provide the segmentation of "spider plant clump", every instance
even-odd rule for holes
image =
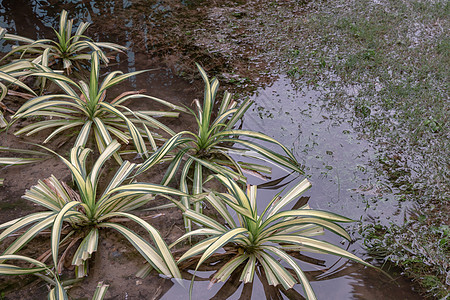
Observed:
[[[303,180],[284,195],[274,197],[261,214],[258,216],[257,203],[257,186],[248,186],[246,194],[238,184],[228,177],[221,175],[213,175],[227,187],[228,193],[210,192],[205,199],[215,208],[226,224],[190,209],[185,210],[184,215],[203,227],[187,233],[175,242],[170,247],[192,236],[203,235],[208,237],[192,247],[179,258],[178,264],[201,254],[196,270],[212,255],[227,245],[236,249],[236,256],[220,268],[211,279],[212,283],[226,280],[239,266],[245,264],[239,280],[248,283],[253,281],[256,268],[262,268],[269,284],[276,286],[281,284],[285,289],[290,289],[299,281],[302,285],[307,299],[316,299],[315,295],[308,280],[300,267],[289,253],[293,251],[306,251],[336,255],[367,265],[372,266],[353,254],[327,242],[318,240],[311,237],[322,233],[326,229],[350,241],[348,233],[337,223],[342,222],[353,222],[350,219],[330,212],[310,209],[306,205],[298,209],[288,210],[282,210],[311,186],[307,179]],[[295,277],[287,270],[286,265],[295,272]]]
[[[193,168],[193,185],[191,194],[202,194],[205,175],[203,171],[208,170],[212,173],[225,175],[238,180],[241,184],[245,184],[246,180],[244,173],[258,174],[262,172],[271,173],[271,168],[259,163],[243,163],[236,160],[233,155],[250,158],[262,162],[268,162],[280,167],[295,171],[299,173],[303,173],[293,154],[283,145],[274,139],[262,133],[246,130],[235,129],[236,124],[241,121],[245,113],[252,103],[250,100],[246,100],[240,105],[231,99],[231,94],[226,92],[219,106],[217,114],[215,114],[216,96],[220,84],[216,78],[209,80],[204,70],[197,64],[199,70],[205,85],[203,105],[195,99],[196,112],[191,111],[195,118],[198,128],[198,132],[183,131],[174,135],[148,159],[142,165],[137,172],[138,174],[148,169],[167,156],[171,157],[172,161],[168,168],[162,181],[163,185],[169,184],[174,178],[177,172],[181,168],[180,190],[189,195],[188,183],[189,171]],[[280,148],[284,154],[280,154],[263,146],[256,141],[274,145]],[[191,205],[187,198],[183,198],[183,205],[190,209]],[[201,211],[201,203],[197,201],[194,205],[196,211]],[[190,230],[189,222],[186,222],[187,230]],[[241,139],[243,137],[250,139]]]
[[[109,42],[95,42],[84,34],[90,24],[82,21],[73,35],[73,19],[69,20],[67,11],[63,10],[60,15],[59,30],[54,30],[56,36],[56,40],[44,39],[35,40],[11,34],[5,34],[3,39],[17,42],[25,44],[13,48],[10,52],[3,57],[3,59],[17,53],[21,53],[21,58],[26,58],[28,53],[32,55],[39,55],[31,59],[35,63],[41,64],[46,61],[46,65],[51,66],[57,63],[61,63],[66,72],[70,73],[73,67],[80,71],[85,61],[91,60],[91,52],[98,51],[102,61],[106,64],[110,62],[106,54],[102,49],[107,49],[118,52],[122,52],[128,48]]]
[[[41,181],[26,192],[23,198],[33,202],[47,209],[46,211],[37,212],[5,223],[0,225],[0,242],[11,236],[17,236],[2,255],[13,255],[30,242],[35,236],[48,228],[51,228],[51,252],[54,266],[60,274],[62,266],[61,260],[70,253],[71,248],[79,242],[78,246],[73,256],[72,263],[76,268],[77,278],[85,275],[87,266],[86,262],[97,248],[99,236],[99,230],[106,228],[114,229],[125,237],[154,268],[161,273],[171,277],[180,278],[180,272],[167,246],[156,229],[141,218],[131,213],[153,199],[153,194],[159,194],[179,196],[186,196],[183,192],[167,187],[148,183],[126,183],[130,174],[135,170],[136,165],[127,161],[123,163],[102,193],[98,189],[102,166],[118,149],[120,145],[117,141],[113,141],[98,158],[89,173],[86,167],[86,160],[91,150],[79,147],[71,148],[70,161],[60,156],[61,160],[69,167],[77,188],[77,192],[53,176],[45,180]],[[117,223],[113,219],[125,219],[133,221],[146,230],[154,242],[155,246],[125,226]],[[58,263],[58,255],[61,249],[65,249]],[[19,233],[22,228],[26,228],[23,233]]]
[[[125,101],[140,98],[153,100],[175,110],[185,111],[183,108],[158,98],[142,94],[142,91],[132,91],[124,92],[108,102],[107,93],[108,89],[129,78],[147,71],[143,70],[124,74],[120,71],[114,71],[108,74],[100,84],[99,79],[99,72],[100,54],[96,50],[91,56],[90,82],[81,81],[77,83],[65,76],[52,71],[47,67],[35,65],[43,71],[34,73],[31,75],[45,78],[54,81],[62,90],[64,94],[52,94],[40,96],[31,99],[21,106],[13,116],[13,121],[21,118],[41,116],[50,118],[32,123],[15,132],[16,136],[25,133],[29,135],[47,129],[54,129],[42,143],[46,143],[59,133],[81,127],[74,146],[85,146],[90,135],[93,134],[100,154],[111,143],[114,137],[126,144],[132,141],[138,154],[144,157],[148,156],[147,147],[144,140],[146,138],[155,152],[157,148],[155,139],[161,138],[157,133],[155,137],[154,129],[159,129],[171,135],[175,134],[172,130],[154,118],[162,116],[177,117],[179,112],[147,111],[133,111],[124,104]],[[121,164],[122,160],[116,152],[113,157]]]

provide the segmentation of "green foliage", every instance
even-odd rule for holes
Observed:
[[[393,224],[386,226],[369,224],[362,228],[361,232],[364,238],[364,243],[370,252],[372,256],[386,259],[403,268],[406,275],[414,278],[423,289],[427,296],[431,298],[444,299],[450,295],[449,285],[447,284],[450,277],[450,270],[448,266],[448,262],[450,258],[450,231],[449,226],[443,223],[448,219],[448,214],[444,209],[432,219],[428,217],[429,213],[424,213],[428,208],[413,212],[413,220],[409,220],[402,225]]]
[[[310,209],[306,206],[296,209],[282,211],[287,205],[296,199],[311,186],[307,178],[299,183],[283,196],[276,195],[262,213],[258,216],[257,201],[257,186],[247,186],[247,194],[230,178],[220,175],[214,175],[227,189],[229,193],[209,193],[205,199],[213,206],[224,220],[225,224],[220,223],[219,221],[189,209],[184,212],[185,216],[203,227],[189,232],[175,242],[171,247],[185,239],[198,235],[206,235],[206,239],[200,241],[181,256],[178,263],[201,254],[196,270],[213,254],[229,244],[238,249],[236,256],[217,271],[212,278],[212,282],[225,281],[240,265],[246,264],[239,279],[245,283],[252,282],[257,266],[262,267],[269,283],[275,286],[280,284],[286,289],[292,288],[297,281],[301,283],[308,299],[316,299],[308,280],[300,267],[288,253],[292,251],[306,251],[331,254],[350,259],[368,266],[370,265],[354,255],[330,243],[310,238],[321,233],[324,228],[349,240],[349,234],[336,222],[353,222],[349,219],[329,212]],[[286,269],[285,264],[295,272],[296,278]],[[237,221],[232,217],[237,214]]]
[[[332,244],[312,238],[327,229],[349,240],[349,235],[337,222],[352,222],[344,217],[304,206],[298,209],[283,210],[311,186],[307,179],[303,180],[283,196],[277,195],[258,216],[256,186],[248,186],[246,194],[241,188],[247,183],[244,173],[264,177],[263,173],[270,174],[271,168],[263,164],[267,162],[286,170],[303,173],[291,151],[274,139],[262,133],[236,128],[252,102],[248,99],[238,105],[226,91],[222,101],[215,101],[220,82],[215,78],[210,80],[204,70],[197,65],[205,85],[203,104],[195,99],[195,111],[189,110],[195,118],[198,128],[196,132],[184,131],[176,133],[153,116],[178,116],[178,112],[133,111],[125,105],[125,101],[140,98],[150,99],[177,111],[187,110],[157,98],[145,95],[140,91],[127,91],[108,102],[106,93],[110,88],[131,77],[149,70],[145,70],[124,74],[119,71],[110,72],[100,83],[100,62],[108,63],[108,58],[101,48],[122,51],[125,47],[109,43],[96,43],[83,35],[89,23],[81,23],[73,36],[72,31],[73,20],[67,20],[67,11],[62,11],[56,41],[46,39],[34,40],[8,34],[0,28],[0,38],[25,44],[14,48],[5,58],[19,52],[24,59],[0,67],[0,81],[17,86],[35,95],[34,91],[17,79],[23,76],[33,76],[42,81],[51,80],[63,91],[59,94],[42,94],[27,101],[13,116],[13,120],[24,118],[42,118],[16,131],[16,135],[25,134],[29,135],[46,130],[52,130],[43,143],[47,142],[60,133],[79,128],[77,139],[67,158],[58,155],[70,170],[77,189],[73,189],[53,175],[27,190],[23,198],[47,209],[5,223],[0,225],[0,242],[11,241],[0,257],[0,274],[36,274],[56,287],[49,293],[49,299],[66,299],[67,295],[58,277],[62,267],[62,259],[76,246],[72,259],[78,279],[87,274],[87,261],[97,249],[101,230],[105,228],[114,229],[126,238],[155,270],[170,277],[181,278],[178,264],[200,255],[196,270],[215,253],[226,246],[232,246],[237,254],[214,274],[212,282],[224,281],[237,270],[242,270],[239,279],[245,283],[253,282],[254,273],[265,274],[268,284],[289,289],[300,282],[308,299],[315,299],[315,295],[305,274],[291,255],[293,251],[307,251],[332,254],[371,266],[352,254]],[[177,263],[159,232],[147,222],[131,213],[152,201],[154,193],[163,195],[183,210],[187,232],[170,247],[199,234],[207,236],[181,256]],[[30,243],[36,236],[47,229],[51,231],[51,251],[53,267],[49,267],[42,262],[15,254]],[[130,179],[164,160],[171,160],[160,185],[134,182]],[[74,68],[81,71],[83,60],[90,60],[90,80],[77,82],[50,67],[60,62],[68,74]],[[126,144],[132,142],[138,154],[146,158],[145,162],[139,165],[122,160],[118,151],[121,146],[116,139]],[[105,188],[100,192],[99,181],[103,166],[112,156],[121,165]],[[90,150],[85,146],[93,134],[100,154],[91,168],[86,165]],[[152,243],[119,222],[124,219],[135,222],[150,235]],[[227,194],[206,190],[204,183],[215,178],[227,188]],[[220,221],[202,214],[201,203],[204,199],[220,214]],[[7,158],[0,158],[0,164],[22,164],[36,162],[36,158]],[[357,58],[373,62],[378,53],[368,46]],[[12,258],[35,264],[32,269],[4,263]],[[99,284],[93,299],[102,299],[108,286]],[[167,187],[181,171],[180,190]],[[316,63],[322,68],[329,67],[327,56],[320,56]],[[8,87],[0,82],[1,93],[0,101],[5,97]],[[34,156],[35,152],[1,148]],[[252,162],[237,161],[238,156],[250,158]],[[204,226],[193,231],[192,222]],[[274,146],[281,149],[282,155],[269,148]],[[162,132],[171,136],[167,141],[161,136]],[[295,67],[291,75],[302,73]],[[36,53],[37,57],[28,59],[29,55]],[[159,149],[158,141],[166,141]],[[148,144],[154,153],[149,155]],[[448,246],[448,238],[441,243]],[[181,202],[170,197],[181,197]]]
[[[89,173],[86,167],[86,160],[90,150],[79,147],[72,148],[70,155],[70,161],[60,156],[61,160],[69,167],[77,187],[78,193],[53,176],[39,183],[26,192],[23,198],[49,209],[19,218],[0,225],[3,231],[0,235],[0,242],[8,237],[13,236],[22,228],[28,228],[21,234],[4,251],[3,255],[14,254],[27,244],[38,234],[47,228],[51,228],[51,249],[54,266],[61,269],[61,262],[58,263],[58,254],[61,247],[70,247],[75,243],[67,241],[81,240],[72,260],[72,264],[76,266],[78,278],[84,276],[86,268],[86,261],[97,248],[100,228],[111,228],[122,234],[156,270],[168,276],[180,278],[181,276],[173,258],[165,243],[156,229],[142,219],[130,213],[153,199],[152,194],[163,194],[181,196],[186,194],[174,189],[149,183],[136,183],[122,184],[137,166],[125,160],[101,195],[97,189],[102,166],[118,149],[121,145],[116,141],[112,141],[94,164]],[[115,217],[126,218],[135,222],[147,231],[154,242],[154,246],[125,226],[109,221]],[[68,224],[69,232],[62,233],[63,224]]]
[[[84,60],[91,60],[91,52],[97,51],[105,64],[109,62],[108,56],[100,49],[109,49],[115,51],[122,52],[128,48],[110,42],[95,42],[83,34],[91,23],[81,22],[75,33],[72,32],[73,26],[73,20],[68,18],[67,11],[63,10],[60,15],[59,30],[54,30],[57,40],[46,39],[34,40],[20,36],[8,34],[3,35],[5,40],[14,41],[25,44],[13,48],[3,59],[16,53],[21,53],[21,57],[28,53],[39,55],[31,60],[35,63],[42,64],[47,66],[61,61],[64,69],[69,73],[74,65],[80,71]]]
[[[123,104],[127,100],[142,98],[153,100],[173,109],[184,110],[180,107],[163,100],[134,91],[124,92],[108,102],[106,93],[110,88],[131,77],[147,71],[143,70],[124,74],[120,71],[114,71],[107,75],[100,84],[99,79],[99,65],[100,53],[96,51],[91,54],[91,66],[90,79],[88,83],[81,81],[77,83],[65,76],[57,73],[45,66],[35,65],[42,70],[31,75],[53,80],[65,94],[54,94],[39,96],[29,100],[16,111],[13,120],[21,118],[42,116],[51,118],[32,123],[15,132],[16,136],[23,133],[30,135],[43,130],[56,128],[42,143],[46,143],[59,133],[81,126],[75,145],[84,147],[92,131],[98,148],[101,153],[113,141],[113,136],[127,144],[132,141],[138,153],[143,156],[148,155],[144,139],[146,137],[155,151],[156,149],[156,142],[150,129],[158,128],[172,135],[173,131],[152,116],[163,116],[178,117],[178,112],[133,111]],[[118,154],[113,155],[119,163],[123,162]],[[141,125],[141,130],[136,126]]]

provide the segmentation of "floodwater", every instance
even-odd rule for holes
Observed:
[[[243,128],[262,132],[274,137],[290,149],[305,168],[306,173],[313,185],[306,196],[310,197],[309,203],[312,208],[329,210],[362,222],[378,222],[382,224],[402,221],[408,204],[399,202],[389,182],[383,178],[371,167],[370,162],[377,154],[377,150],[361,135],[354,129],[353,112],[328,108],[325,91],[318,87],[298,89],[283,75],[273,74],[273,80],[250,96],[255,102],[244,118]],[[62,7],[69,11],[69,16],[93,22],[110,18],[109,22],[92,28],[98,30],[110,27],[112,31],[88,31],[95,39],[119,43],[131,47],[126,56],[119,57],[120,67],[128,71],[132,71],[148,67],[148,44],[152,37],[152,32],[148,22],[129,16],[127,12],[134,7],[134,1],[60,1],[56,4],[52,1],[11,0],[0,2],[0,26],[7,27],[10,32],[34,38],[53,36],[50,26],[56,26],[59,13]],[[302,262],[301,266],[307,273],[319,299],[421,299],[409,282],[401,277],[393,282],[379,272],[330,256],[311,254],[316,264]],[[284,291],[269,287],[256,277],[253,285],[244,285],[234,282],[209,286],[208,278],[212,273],[204,271],[197,274],[199,280],[195,281],[193,289],[193,299],[257,299],[265,297],[269,299],[301,299],[302,290],[298,284],[293,291]],[[168,100],[189,104],[194,96],[191,84],[175,76],[171,71],[160,70],[131,81],[126,87],[136,89],[147,88],[150,94],[161,97],[162,89],[173,89]],[[149,289],[158,288],[143,295],[152,295],[153,299],[187,299],[190,281],[185,280],[185,287],[160,279],[161,286],[149,285]],[[137,1],[141,16],[146,16],[155,29],[158,25],[158,19],[154,15],[170,17],[172,1],[146,1]],[[329,234],[323,235],[323,239],[338,244],[361,257],[371,260],[364,250],[358,235],[358,222],[348,228],[356,242],[349,244]],[[149,299],[144,296],[139,296],[145,287],[139,286],[139,294],[133,293],[128,284],[125,292],[120,278],[113,281],[107,299]],[[279,190],[260,190],[263,199],[271,199]],[[285,181],[287,188],[301,178],[288,177]],[[286,172],[274,168],[273,178],[284,176]],[[259,179],[250,178],[251,185],[264,183]],[[133,277],[134,270],[129,270],[129,276],[138,284],[139,280]],[[78,289],[76,293],[79,297],[89,297]],[[181,1],[181,5],[189,6],[192,1]],[[135,36],[136,28],[140,28],[141,35]],[[196,90],[197,97],[201,97],[202,91]],[[99,279],[108,281],[107,277]]]

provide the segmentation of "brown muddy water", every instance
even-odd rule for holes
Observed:
[[[351,117],[345,110],[327,110],[325,92],[319,88],[296,89],[287,77],[265,72],[260,86],[250,95],[255,103],[244,118],[243,127],[262,132],[275,137],[294,152],[313,184],[307,195],[313,208],[330,210],[362,222],[378,222],[382,224],[401,221],[409,204],[397,201],[395,193],[386,179],[380,177],[370,166],[370,160],[377,156],[377,150],[356,130]],[[56,26],[61,8],[68,10],[69,17],[95,23],[87,33],[96,40],[115,42],[130,47],[127,56],[118,56],[119,64],[109,67],[131,71],[150,68],[157,69],[133,79],[116,90],[147,89],[148,94],[174,102],[190,106],[194,98],[202,98],[201,83],[176,76],[193,67],[195,57],[211,71],[224,62],[219,55],[203,52],[189,44],[184,47],[170,38],[170,31],[182,30],[185,22],[205,13],[209,6],[237,5],[238,1],[219,1],[203,6],[202,1],[49,1],[0,0],[0,26],[8,28],[9,32],[33,38],[53,37],[51,26]],[[134,275],[143,262],[128,243],[111,232],[103,232],[99,248],[92,261],[89,277],[68,291],[73,299],[87,299],[92,296],[97,282],[104,281],[111,285],[105,299],[187,299],[190,280],[185,280],[184,287],[154,274],[142,280]],[[309,253],[309,258],[302,257],[301,266],[306,272],[319,299],[421,299],[410,282],[394,273],[395,281],[391,281],[379,272],[333,257]],[[9,167],[1,170],[0,177],[5,178],[4,187],[0,188],[0,223],[33,212],[37,208],[19,198],[26,189],[52,174],[62,179],[70,176],[66,169],[56,158],[41,164],[24,167]],[[197,274],[193,290],[193,299],[302,299],[302,290],[299,284],[292,290],[286,291],[268,286],[262,276],[257,276],[253,285],[242,285],[232,276],[227,283],[210,286],[208,279],[216,262]],[[47,287],[43,282],[26,277],[18,279],[0,278],[0,299],[42,299],[46,297]],[[181,215],[175,210],[141,213],[148,216],[152,223],[170,243],[183,233]],[[365,251],[358,234],[359,222],[349,228],[356,242],[349,244],[327,234],[322,238],[337,244],[378,265]],[[176,131],[193,127],[195,121],[183,115],[179,120],[170,120],[169,126]],[[16,137],[2,133],[0,146],[21,147]],[[43,238],[27,250],[28,254],[39,254],[47,248],[48,241]],[[53,144],[60,145],[62,153],[70,148],[70,142],[62,135]],[[155,169],[145,179],[151,182],[158,182],[161,170]],[[271,199],[280,189],[262,191],[263,199]],[[153,108],[151,103],[139,102],[130,107],[140,109]],[[283,170],[274,169],[273,179],[285,175]],[[287,188],[297,178],[286,178],[283,188]],[[250,178],[250,184],[262,184],[262,179]],[[34,142],[39,141],[39,136],[21,139]],[[190,18],[180,19],[181,12],[192,14]],[[19,102],[8,103],[10,109],[17,109]],[[187,270],[184,277],[189,279],[191,275]],[[199,24],[199,30],[208,30]],[[228,72],[225,64],[221,70]]]

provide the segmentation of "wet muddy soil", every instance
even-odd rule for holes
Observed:
[[[143,1],[36,1],[14,0],[0,3],[2,26],[8,25],[11,32],[34,38],[52,35],[50,26],[56,26],[60,10],[67,9],[70,17],[94,22],[88,33],[98,40],[114,42],[131,47],[126,56],[118,56],[118,65],[111,64],[110,69],[119,68],[128,71],[149,68],[157,69],[122,85],[124,90],[145,88],[150,95],[191,106],[193,99],[202,99],[202,88],[195,71],[194,62],[198,62],[212,75],[218,76],[225,85],[243,96],[252,96],[255,104],[244,121],[244,126],[276,137],[292,150],[305,167],[314,187],[310,192],[311,206],[336,212],[366,222],[376,221],[385,224],[403,218],[408,205],[392,195],[388,181],[377,175],[370,162],[377,152],[366,136],[357,130],[346,109],[326,109],[326,88],[298,90],[288,78],[275,72],[277,61],[270,58],[270,53],[275,54],[271,39],[274,29],[282,25],[282,36],[288,36],[295,28],[275,23],[260,23],[269,10],[261,12],[257,1]],[[144,280],[134,275],[144,262],[124,239],[106,230],[100,238],[99,248],[92,261],[89,277],[69,290],[74,299],[89,299],[98,282],[103,281],[111,285],[105,299],[187,299],[189,280],[185,281],[184,287],[153,273]],[[322,265],[303,263],[319,299],[420,299],[411,282],[395,274],[396,282],[392,282],[379,273],[347,262],[316,255],[315,260],[323,260]],[[52,174],[63,180],[71,181],[65,166],[54,157],[44,163],[23,167],[9,167],[1,170],[0,177],[6,178],[0,194],[0,223],[35,211],[36,207],[19,198],[26,189]],[[297,286],[291,292],[269,287],[263,280],[256,280],[252,286],[245,286],[233,281],[225,285],[214,284],[210,289],[208,279],[212,271],[204,270],[194,285],[193,298],[232,299],[266,298],[277,299],[301,299],[301,287]],[[41,281],[22,278],[8,280],[1,278],[0,285],[5,299],[45,299],[47,285]],[[140,214],[149,216],[151,222],[170,243],[184,232],[179,212],[174,209]],[[17,140],[39,141],[39,136],[18,139],[10,133],[1,137],[0,146],[23,147]],[[194,120],[183,115],[179,120],[168,120],[170,128],[179,131],[194,126]],[[359,241],[351,245],[343,245],[358,255],[370,260]],[[71,146],[63,135],[53,142],[52,146],[60,145],[63,155]],[[142,179],[158,183],[163,167],[148,174]],[[298,20],[307,19],[307,9],[300,5],[293,13]],[[39,253],[45,250],[45,246],[37,245],[24,250],[28,253]],[[129,104],[131,108],[153,108],[150,103]],[[341,242],[326,234],[325,239],[337,243]],[[359,238],[357,226],[352,228],[355,238]],[[266,191],[265,196],[268,200],[274,191]],[[11,102],[11,108],[15,109],[20,104]],[[250,183],[260,183],[256,178]],[[261,26],[249,26],[256,22]],[[274,177],[283,174],[275,172]]]

